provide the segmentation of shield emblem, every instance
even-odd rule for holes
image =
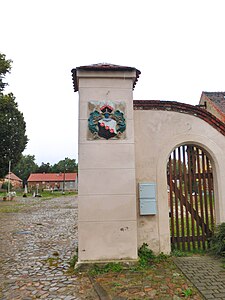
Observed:
[[[117,139],[121,137],[122,133],[124,133],[126,128],[126,124],[124,116],[124,112],[119,109],[115,109],[116,104],[112,103],[92,102],[90,102],[90,107],[94,105],[94,109],[92,111],[89,116],[88,122],[88,126],[89,130],[92,134],[92,140],[94,137],[94,139],[98,138],[107,139],[107,140],[112,138]],[[121,107],[121,102],[120,105]]]

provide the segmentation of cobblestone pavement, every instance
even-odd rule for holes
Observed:
[[[157,299],[161,300],[168,299],[178,300],[184,297],[184,293],[192,289],[192,295],[186,299],[203,299],[190,283],[170,260],[152,266],[149,270],[142,272],[129,271],[118,274],[104,274],[96,276],[94,284],[90,280],[85,272],[73,274],[69,273],[69,262],[74,253],[77,246],[77,196],[68,196],[46,200],[39,198],[17,198],[12,201],[0,201],[0,300],[30,300],[35,299],[58,300],[62,299],[67,300],[87,300],[108,299],[136,299]],[[176,258],[175,262],[183,272],[196,286],[207,299],[225,299],[225,271],[221,268],[221,264],[213,259],[199,256],[195,257]],[[107,296],[96,295],[98,284],[107,292]]]
[[[206,299],[223,300],[225,299],[225,270],[222,266],[222,261],[209,256],[193,256],[191,257],[181,257],[174,260],[176,264],[180,269],[197,288]]]
[[[98,298],[87,276],[83,274],[73,275],[66,274],[69,267],[69,262],[74,252],[77,245],[77,197],[66,196],[49,200],[45,200],[38,198],[22,198],[7,202],[0,201],[0,209],[1,207],[0,219],[0,299],[6,300],[21,299],[25,300],[36,299],[52,299],[56,300],[61,299],[69,300],[76,299],[98,299]]]

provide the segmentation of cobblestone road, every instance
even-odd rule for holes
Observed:
[[[77,196],[70,197],[66,196],[49,200],[43,200],[39,198],[23,198],[8,202],[0,201],[0,208],[4,211],[0,213],[0,299],[10,300],[17,299],[29,300],[30,299],[52,299],[56,300],[61,299],[69,300],[76,299],[98,299],[88,278],[83,275],[70,275],[66,274],[69,267],[68,263],[73,255],[77,244]]]
[[[222,260],[214,258],[216,257],[205,256],[194,256],[190,257],[184,257],[176,258],[175,261],[176,264],[189,279],[198,289],[201,292],[205,299],[224,300],[225,298],[225,271],[222,267],[223,263]]]

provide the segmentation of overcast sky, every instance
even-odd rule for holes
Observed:
[[[6,78],[10,85],[6,90],[13,92],[26,121],[29,141],[24,154],[35,155],[37,164],[49,162],[53,164],[66,157],[78,159],[77,147],[78,115],[78,93],[73,92],[71,69],[80,66],[104,62],[134,67],[142,72],[134,91],[134,99],[163,100],[173,100],[193,104],[198,104],[202,91],[224,91],[225,48],[224,38],[225,32],[225,0],[138,0],[39,0],[0,0],[0,22],[1,26],[0,43],[0,51],[13,61],[11,74]]]

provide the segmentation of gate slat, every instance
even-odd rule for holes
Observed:
[[[202,245],[203,249],[205,249],[205,237],[206,231],[205,233],[204,218],[203,202],[202,191],[202,179],[201,172],[200,157],[200,153],[198,148],[197,151],[197,160],[198,172],[199,186],[198,193],[199,191],[200,206],[200,210],[201,218],[203,222],[201,223],[202,235],[203,236]]]
[[[197,149],[193,147],[194,155],[192,155],[192,159],[193,173],[193,179],[194,185],[193,183],[194,189],[194,200],[195,204],[196,218],[195,217],[196,223],[196,231],[197,237],[200,236],[199,225],[199,214],[198,203],[197,186],[196,174],[197,170],[196,161]],[[197,241],[198,249],[202,248],[201,247],[201,244],[199,238]]]
[[[176,225],[176,236],[178,237],[180,236],[179,231],[179,214],[178,199],[177,182],[176,164],[177,161],[176,156],[176,148],[173,152],[173,163],[174,179],[174,185],[175,201],[175,209]],[[177,249],[181,250],[180,249],[180,243],[178,239],[177,244]]]
[[[188,147],[182,146],[183,152],[183,157],[184,175],[184,184],[185,202],[186,220],[187,239],[187,246],[189,252],[190,250],[190,236],[189,219],[188,202],[188,185],[187,176],[186,159],[186,148]]]
[[[212,197],[213,189],[213,185],[212,178],[213,180],[212,174],[210,168],[210,163],[208,157],[206,157],[207,172],[208,178],[208,185],[209,195],[210,211],[211,223],[210,221],[211,225],[211,230],[213,230],[214,226],[214,218],[213,201],[213,195]]]
[[[206,166],[205,161],[206,157],[204,152],[202,150],[202,161],[203,177],[203,183],[204,197],[204,201],[205,215],[206,225],[207,223],[206,231],[206,235],[209,236],[209,224],[208,207],[207,191],[207,187],[206,170]]]
[[[172,159],[170,154],[169,161],[169,185],[170,189],[169,193],[170,209],[171,225],[171,242],[173,246],[175,244],[174,233],[174,211],[173,206],[174,208],[173,194],[173,190],[172,171],[173,173],[172,166]]]
[[[195,235],[195,230],[194,217],[193,206],[192,189],[193,185],[192,176],[192,171],[191,156],[191,152],[193,147],[190,144],[187,148],[188,160],[188,170],[189,188],[189,196],[190,200],[189,200],[191,208],[191,227],[192,235],[191,240],[192,238],[192,246],[194,250],[195,248],[195,243],[193,239],[193,238]]]
[[[184,215],[182,199],[183,197],[182,178],[181,161],[181,147],[178,147],[178,166],[179,184],[179,189],[180,207],[181,225],[182,243],[182,249],[184,252],[185,248],[185,241],[184,236],[185,238],[184,223]]]

